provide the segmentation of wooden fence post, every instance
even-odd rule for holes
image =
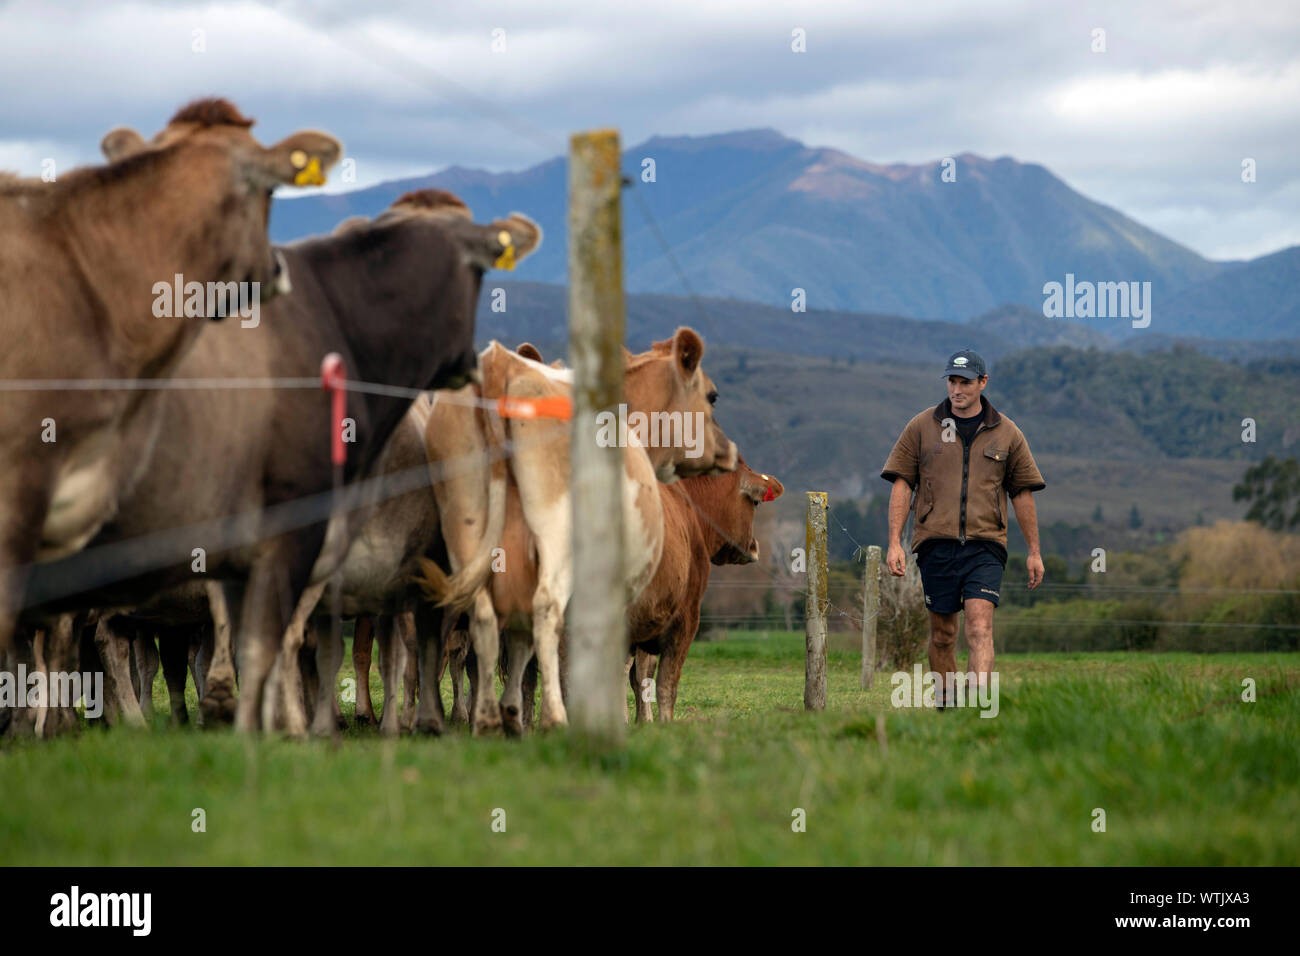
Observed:
[[[806,655],[804,700],[805,710],[824,710],[827,702],[827,653],[826,649],[828,600],[827,593],[827,494],[823,492],[807,492],[806,546],[808,582],[806,601]]]
[[[618,131],[605,129],[572,135],[570,143],[568,228],[570,361],[574,375],[571,457],[572,479],[573,590],[566,631],[570,722],[578,734],[597,744],[620,745],[624,736],[626,631],[622,495],[624,456],[622,448],[597,446],[597,414],[604,411],[617,415],[623,396],[624,309],[620,215],[621,161]]]
[[[866,567],[864,573],[861,680],[861,688],[866,689],[872,685],[876,660],[877,646],[877,623],[880,599],[881,548],[877,545],[870,545],[866,550]]]

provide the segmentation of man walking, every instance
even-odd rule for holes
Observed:
[[[1028,548],[1028,588],[1035,589],[1044,577],[1033,493],[1046,487],[1021,430],[980,395],[989,382],[985,362],[973,350],[954,352],[943,374],[947,381],[948,399],[918,414],[907,424],[886,461],[881,477],[893,484],[889,508],[889,540],[886,564],[893,576],[905,574],[907,558],[899,540],[909,509],[916,513],[911,550],[916,553],[930,620],[929,665],[939,677],[935,700],[940,708],[954,702],[943,698],[945,686],[950,694],[956,667],[958,612],[964,609],[969,656],[968,668],[984,686],[994,663],[992,622],[1007,558],[1003,497],[1009,495]]]

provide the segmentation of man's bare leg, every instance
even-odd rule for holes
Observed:
[[[993,619],[995,605],[990,601],[978,598],[966,598],[964,603],[966,638],[969,649],[968,671],[976,673],[980,686],[988,686],[988,677],[994,666]]]
[[[936,701],[948,704],[944,698],[946,675],[956,673],[956,647],[958,631],[958,612],[943,615],[929,610],[930,624],[930,638],[928,650],[929,669],[936,674]]]

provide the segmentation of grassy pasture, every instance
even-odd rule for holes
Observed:
[[[168,730],[161,674],[154,689],[159,715],[152,733],[87,730],[72,738],[0,745],[0,865],[199,864],[1051,864],[1222,865],[1294,864],[1300,854],[1300,654],[1068,654],[999,656],[1000,714],[991,720],[974,711],[891,708],[887,673],[866,693],[858,688],[858,660],[847,644],[830,654],[830,708],[816,716],[802,713],[802,634],[731,632],[725,640],[695,645],[684,674],[675,724],[633,727],[623,753],[603,758],[582,753],[566,736],[477,740],[458,730],[441,739],[382,740],[372,731],[347,731],[340,742],[241,739],[228,731]],[[1256,680],[1256,703],[1240,700],[1245,676]],[[1094,807],[1106,812],[1106,833],[1092,832]],[[206,812],[206,833],[191,829],[196,807]],[[795,808],[806,813],[806,832],[792,832]],[[492,829],[496,810],[504,811],[504,833]]]

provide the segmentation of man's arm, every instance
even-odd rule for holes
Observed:
[[[887,567],[891,573],[897,576],[904,575],[906,568],[906,553],[900,543],[902,531],[911,507],[912,489],[906,479],[900,477],[895,480],[892,487],[888,513],[889,533],[886,561]]]
[[[1032,492],[1025,490],[1010,499],[1015,510],[1017,521],[1028,547],[1028,587],[1033,590],[1042,581],[1045,571],[1041,555],[1036,514],[1036,508]]]

